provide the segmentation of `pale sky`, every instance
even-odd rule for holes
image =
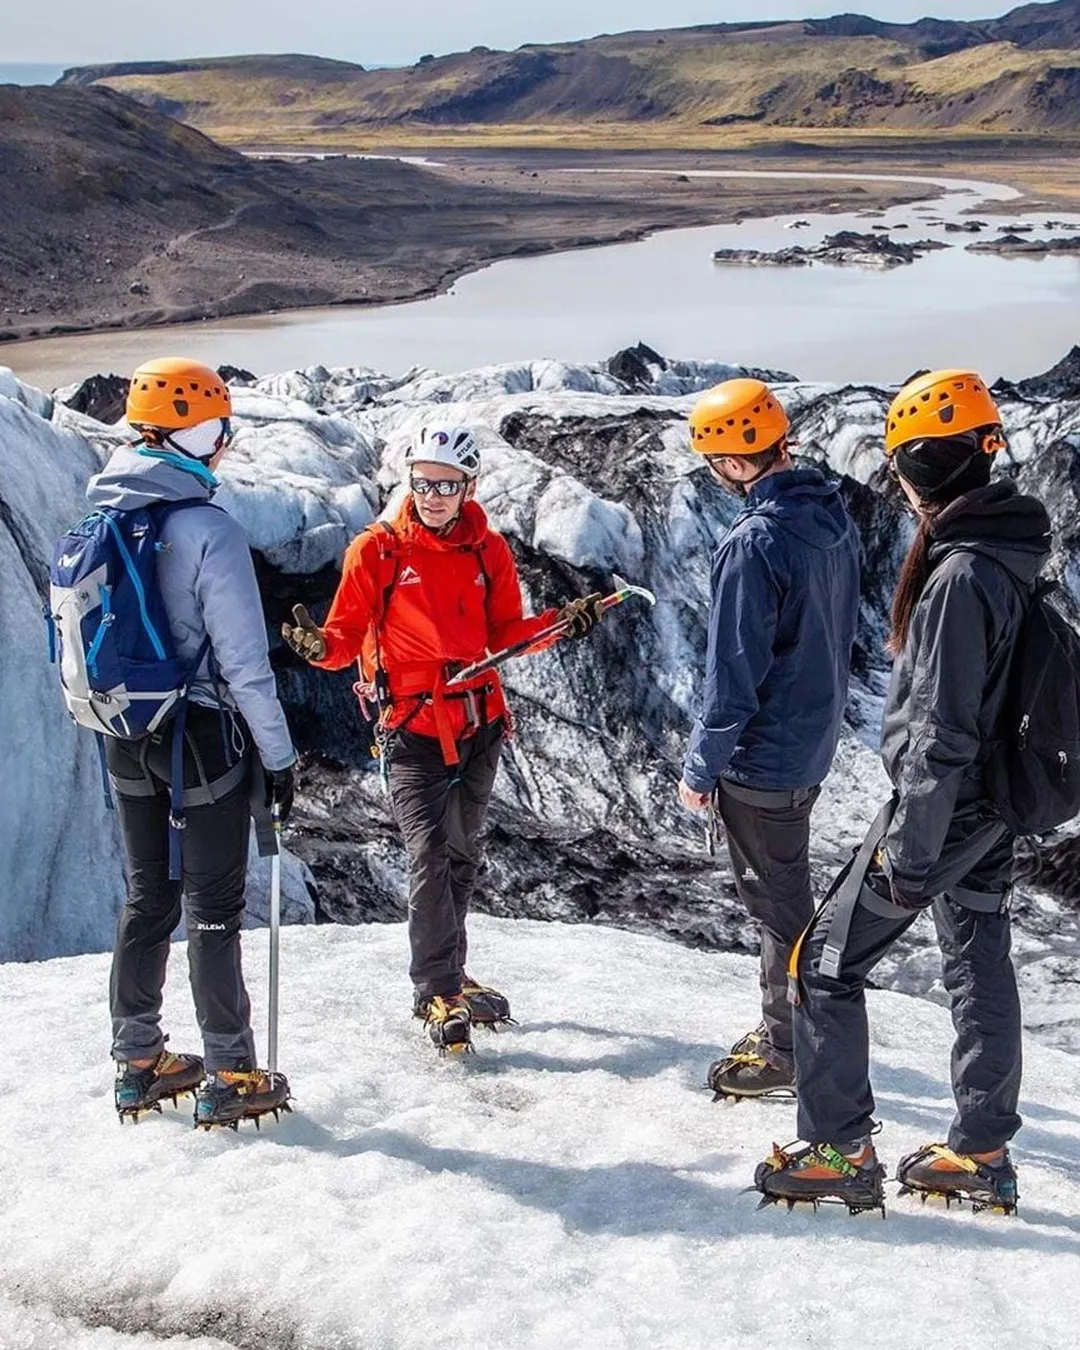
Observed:
[[[140,0],[0,0],[0,63],[23,62],[78,64],[261,52],[303,52],[372,64],[407,64],[427,52],[442,54],[479,44],[510,49],[527,42],[553,42],[639,28],[672,27],[770,17],[811,17],[846,12],[869,13],[882,20],[908,22],[926,12],[920,0],[871,0],[863,7],[854,0],[831,4],[807,0],[639,0],[544,0],[540,5],[511,0],[286,0],[178,0],[156,5]],[[1012,6],[979,0],[945,0],[939,12],[943,17],[971,19],[1004,12]]]

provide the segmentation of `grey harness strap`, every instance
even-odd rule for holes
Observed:
[[[840,969],[850,930],[853,915],[862,890],[866,874],[883,839],[895,810],[895,801],[891,798],[880,811],[867,834],[843,883],[837,892],[835,906],[819,963],[820,972],[829,978],[839,979]]]
[[[206,780],[200,766],[200,782],[198,786],[184,789],[183,804],[186,808],[210,805],[228,794],[242,783],[249,767],[246,755],[225,773],[211,782]],[[162,789],[148,773],[139,779],[109,775],[114,790],[118,796],[139,798],[156,796]]]

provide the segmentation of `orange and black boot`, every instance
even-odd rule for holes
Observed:
[[[118,1063],[114,1091],[114,1100],[121,1124],[128,1118],[137,1123],[141,1112],[152,1110],[160,1112],[162,1100],[171,1100],[175,1106],[179,1096],[194,1093],[204,1078],[203,1060],[196,1055],[173,1054],[163,1049],[155,1057]]]
[[[949,1149],[945,1144],[931,1143],[902,1159],[897,1168],[897,1179],[901,1187],[901,1194],[918,1193],[925,1202],[927,1196],[944,1197],[946,1202],[968,1200],[976,1211],[990,1209],[1007,1214],[1015,1213],[1018,1202],[1017,1177],[1006,1146],[984,1153],[962,1154]]]
[[[217,1126],[225,1126],[236,1130],[241,1120],[252,1120],[260,1129],[260,1117],[271,1113],[277,1120],[281,1111],[291,1112],[289,1083],[284,1074],[243,1067],[231,1070],[221,1069],[209,1072],[196,1097],[194,1123],[197,1128],[210,1129]]]
[[[797,1150],[774,1148],[770,1157],[760,1164],[755,1172],[754,1187],[762,1193],[761,1206],[780,1201],[786,1201],[790,1209],[797,1202],[817,1203],[821,1201],[843,1203],[852,1214],[879,1208],[885,1214],[883,1185],[886,1171],[878,1160],[872,1143],[868,1138],[837,1146],[826,1143],[812,1144]]]
[[[471,1051],[471,1035],[472,1017],[469,1004],[461,993],[453,995],[431,995],[417,999],[414,1005],[414,1015],[423,1019],[430,1038],[440,1053],[467,1053]]]
[[[468,1005],[473,1025],[496,1029],[501,1026],[516,1025],[512,1016],[509,1000],[501,993],[493,988],[481,985],[466,974],[462,974],[462,996]]]

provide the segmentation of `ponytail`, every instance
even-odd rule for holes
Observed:
[[[906,646],[913,615],[931,572],[929,553],[937,511],[928,505],[924,505],[915,536],[904,561],[893,601],[891,613],[891,629],[886,644],[886,651],[894,657],[899,655]]]

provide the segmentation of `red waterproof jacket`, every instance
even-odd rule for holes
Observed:
[[[515,561],[503,536],[489,528],[485,511],[473,501],[466,502],[454,527],[444,536],[428,530],[416,517],[409,497],[393,521],[370,526],[353,541],[345,555],[341,580],[323,629],[328,651],[319,666],[337,670],[358,659],[366,680],[372,680],[377,668],[384,670],[392,700],[379,719],[388,731],[406,724],[411,732],[439,738],[447,764],[459,762],[455,743],[507,711],[500,678],[493,670],[444,693],[446,680],[460,669],[555,622],[557,610],[525,619]]]

